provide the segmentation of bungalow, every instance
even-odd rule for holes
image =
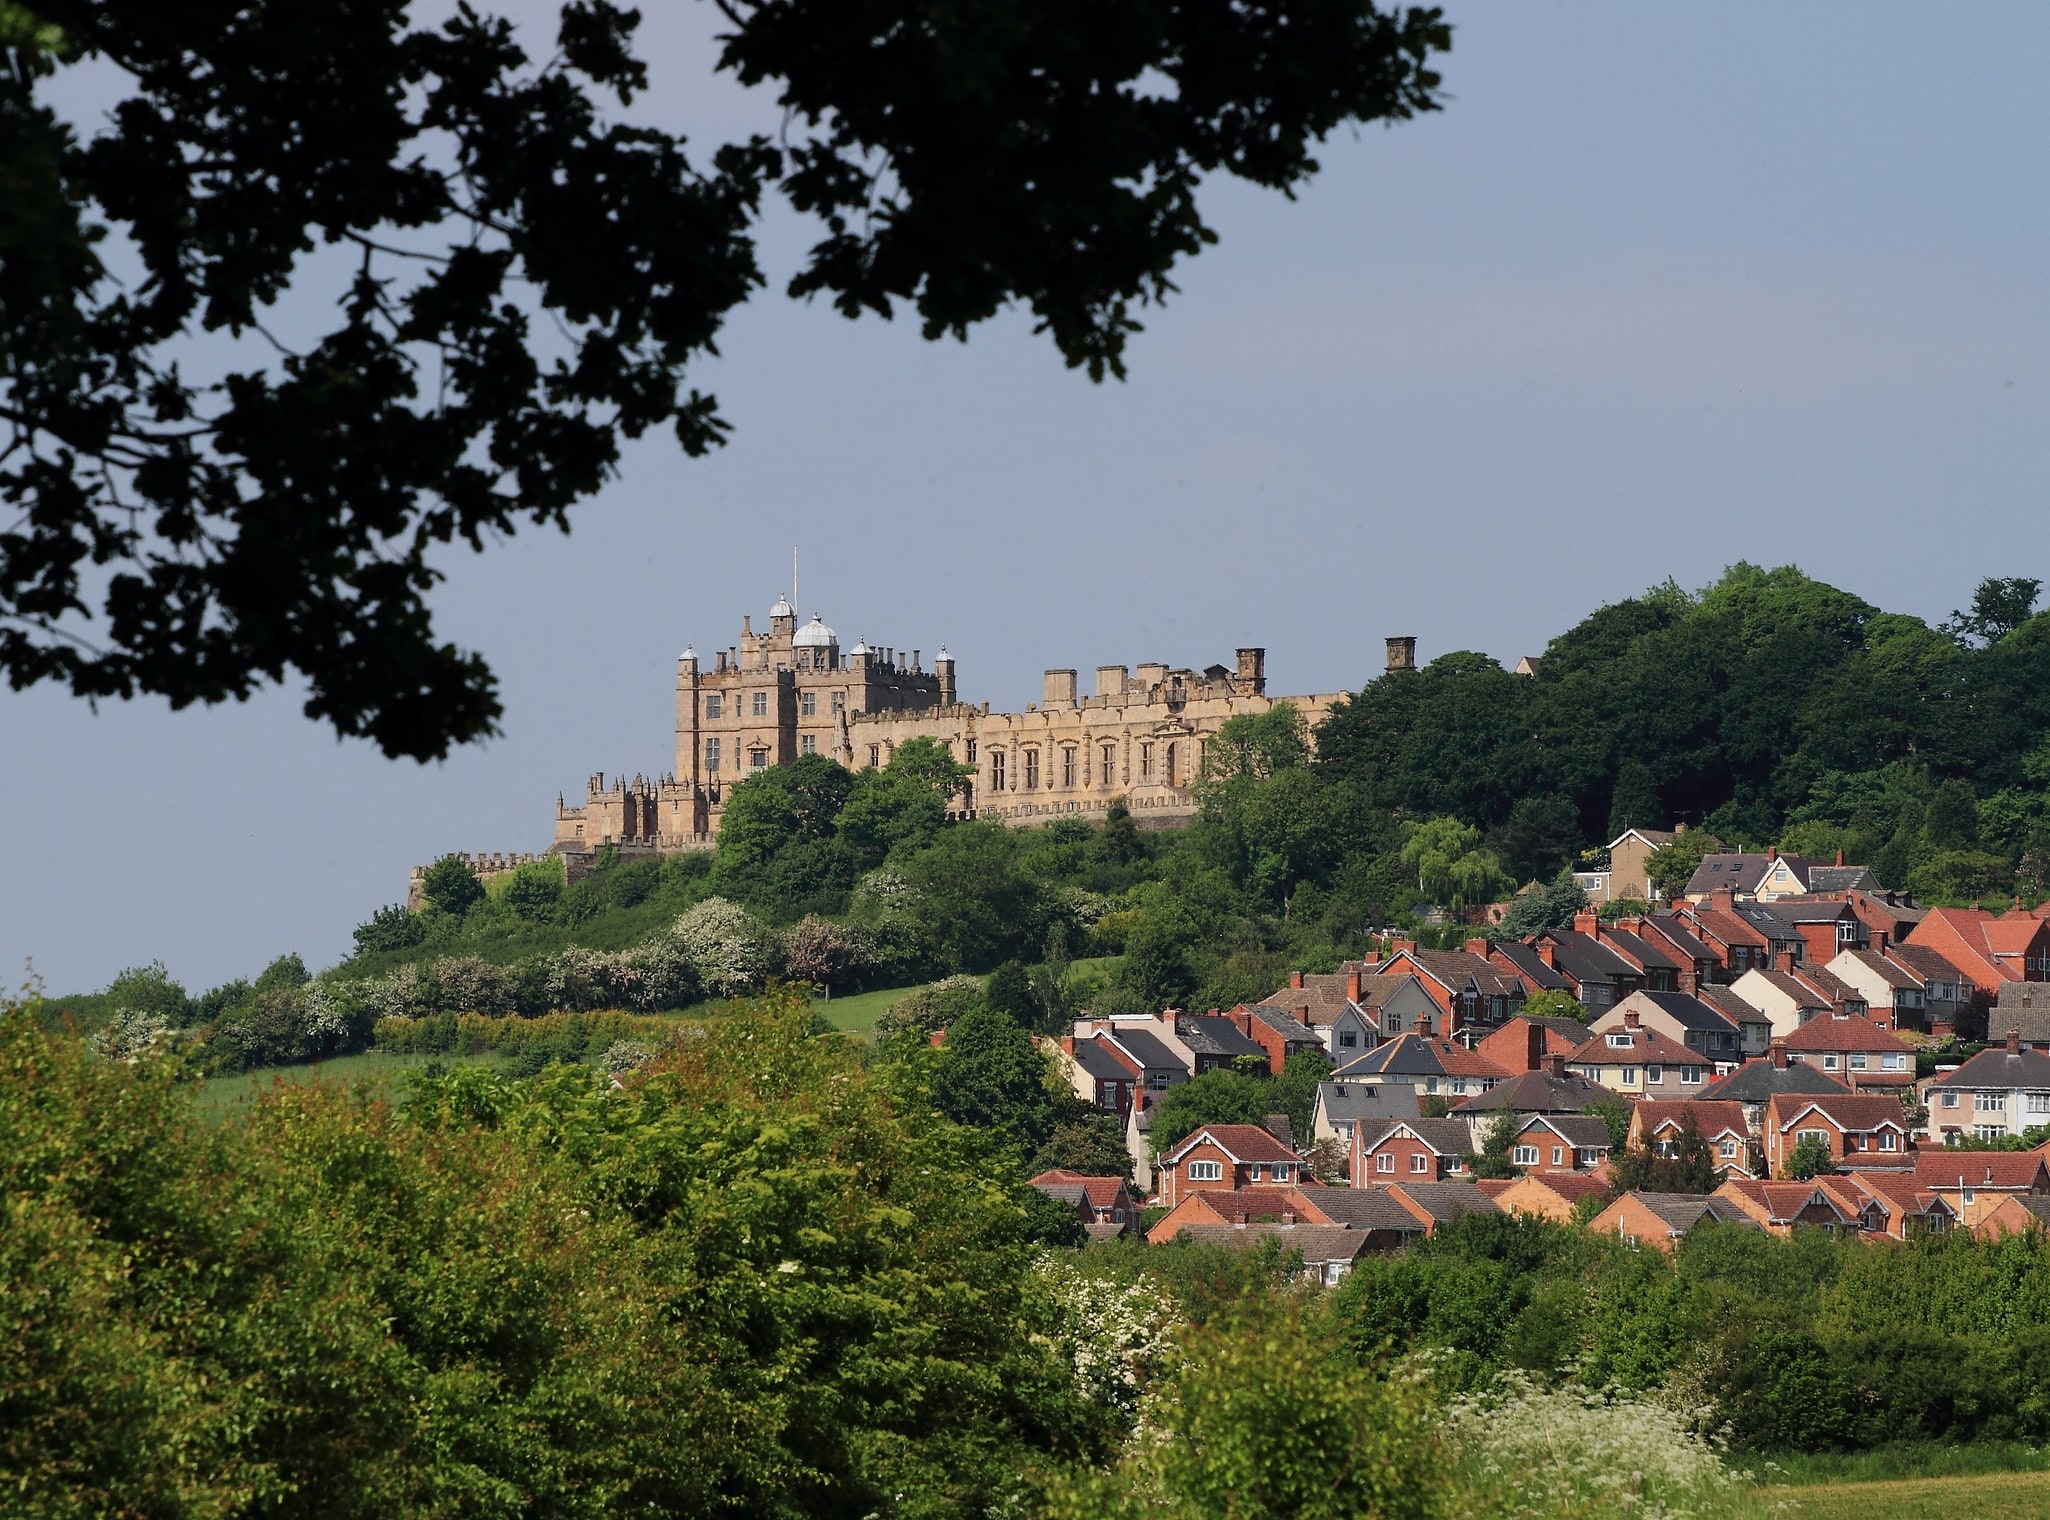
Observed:
[[[1305,1190],[1294,1186],[1264,1185],[1233,1190],[1189,1192],[1146,1232],[1149,1243],[1158,1244],[1172,1240],[1182,1227],[1195,1224],[1301,1223],[1331,1223],[1331,1219],[1309,1201]],[[1317,1187],[1310,1192],[1325,1191]]]
[[[1348,1147],[1357,1124],[1372,1125],[1420,1116],[1420,1101],[1412,1085],[1397,1083],[1369,1084],[1345,1081],[1329,1081],[1318,1084],[1312,1122],[1312,1142],[1336,1141]]]
[[[1729,1200],[1709,1195],[1668,1194],[1631,1191],[1616,1199],[1588,1222],[1589,1231],[1617,1236],[1627,1244],[1647,1246],[1670,1254],[1684,1237],[1705,1224],[1728,1224],[1746,1228],[1759,1228],[1755,1220]]]
[[[1914,1166],[1914,1148],[1902,1105],[1895,1096],[1853,1093],[1842,1096],[1775,1093],[1767,1102],[1761,1129],[1767,1174],[1774,1178],[1786,1178],[1794,1152],[1802,1141],[1816,1137],[1827,1143],[1831,1165],[1872,1166],[1900,1169]]]
[[[1633,1149],[1649,1150],[1662,1156],[1671,1156],[1690,1118],[1715,1157],[1718,1171],[1726,1175],[1752,1176],[1751,1152],[1752,1130],[1741,1104],[1727,1100],[1694,1099],[1690,1100],[1646,1100],[1633,1107],[1627,1143]]]
[[[1641,1027],[1634,1012],[1626,1012],[1624,1026],[1597,1035],[1568,1059],[1567,1070],[1630,1097],[1697,1096],[1712,1075],[1704,1057],[1673,1040]]]
[[[1726,1180],[1712,1196],[1734,1204],[1770,1234],[1789,1236],[1797,1226],[1821,1227],[1835,1234],[1861,1228],[1857,1211],[1845,1208],[1832,1192],[1814,1182],[1778,1182],[1747,1178]]]
[[[1913,1087],[1916,1075],[1913,1049],[1887,1029],[1863,1017],[1834,1014],[1810,1019],[1779,1042],[1790,1062],[1812,1063],[1856,1089],[1901,1090]]]
[[[1114,1234],[1134,1233],[1139,1219],[1139,1210],[1122,1177],[1092,1176],[1064,1169],[1052,1169],[1031,1178],[1030,1185],[1049,1197],[1074,1206],[1083,1224],[1116,1226]]]
[[[1999,1139],[2050,1124],[2050,1053],[2022,1047],[2019,1030],[2009,1029],[2005,1046],[1986,1049],[1925,1085],[1923,1092],[1929,1111],[1928,1131],[1948,1145],[1968,1132],[1977,1139]]]
[[[1357,1188],[1317,1188],[1304,1190],[1304,1201],[1315,1211],[1303,1217],[1338,1224],[1368,1235],[1368,1248],[1377,1251],[1391,1251],[1431,1232],[1435,1221],[1412,1205],[1405,1203],[1393,1187],[1371,1187]]]
[[[1258,1125],[1222,1124],[1200,1128],[1160,1157],[1157,1192],[1161,1202],[1171,1208],[1191,1191],[1231,1191],[1258,1183],[1290,1184],[1300,1181],[1305,1168],[1302,1156]]]
[[[1480,1147],[1470,1121],[1449,1118],[1393,1120],[1380,1127],[1356,1126],[1351,1147],[1349,1176],[1354,1187],[1406,1180],[1438,1181],[1465,1174],[1467,1157]]]
[[[1604,1166],[1610,1158],[1611,1140],[1606,1120],[1590,1115],[1533,1114],[1523,1117],[1511,1143],[1510,1162],[1527,1174],[1551,1172],[1590,1172]]]
[[[1576,1209],[1586,1197],[1603,1195],[1609,1185],[1605,1177],[1583,1172],[1558,1172],[1532,1171],[1511,1182],[1509,1186],[1494,1194],[1494,1202],[1502,1211],[1548,1219],[1561,1223],[1572,1223]]]
[[[1742,1058],[1740,1034],[1737,1024],[1704,1000],[1686,993],[1645,990],[1630,995],[1617,1008],[1593,1021],[1592,1034],[1605,1034],[1635,1018],[1635,1024],[1687,1047],[1723,1074],[1735,1068]]]

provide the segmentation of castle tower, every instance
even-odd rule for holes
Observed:
[[[934,657],[934,672],[939,684],[939,698],[941,707],[951,707],[956,701],[955,661],[943,644]]]
[[[699,782],[699,739],[700,721],[698,697],[700,681],[698,663],[693,646],[687,646],[678,659],[676,685],[675,775],[680,782],[693,787]]]
[[[1416,650],[1417,638],[1413,636],[1387,637],[1387,671],[1414,670],[1416,666]]]

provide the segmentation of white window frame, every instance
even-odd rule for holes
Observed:
[[[1192,1159],[1185,1164],[1185,1174],[1188,1181],[1216,1181],[1222,1179],[1222,1163],[1214,1160]]]
[[[1424,1174],[1430,1170],[1430,1158],[1424,1151],[1416,1151],[1411,1154],[1409,1171],[1413,1174]]]
[[[1540,1148],[1535,1145],[1518,1145],[1513,1150],[1511,1159],[1513,1164],[1519,1166],[1537,1166],[1540,1161]]]
[[[1988,1091],[1980,1090],[1974,1092],[1973,1108],[1975,1113],[1999,1113],[2004,1116],[2008,1110],[2008,1094],[2003,1090]]]
[[[1376,1154],[1375,1159],[1375,1171],[1385,1173],[1393,1173],[1395,1169],[1393,1153],[1384,1151]]]

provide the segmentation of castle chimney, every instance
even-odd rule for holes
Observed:
[[[921,669],[921,650],[914,648],[912,652],[911,669],[913,673],[920,673]]]
[[[1264,664],[1265,649],[1258,647],[1237,648],[1236,654],[1238,683],[1242,695],[1263,696],[1265,687]]]
[[[938,682],[940,705],[951,706],[956,702],[955,663],[943,645],[935,655],[934,673]]]
[[[1412,635],[1386,638],[1387,662],[1387,671],[1415,670],[1415,654],[1417,639]]]
[[[1077,672],[1072,669],[1059,670],[1049,669],[1044,672],[1042,709],[1051,711],[1058,706],[1069,707],[1075,706]]]

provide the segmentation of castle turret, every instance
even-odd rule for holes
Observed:
[[[934,657],[934,671],[939,687],[939,701],[942,706],[952,706],[956,700],[955,663],[945,646],[941,646]]]

